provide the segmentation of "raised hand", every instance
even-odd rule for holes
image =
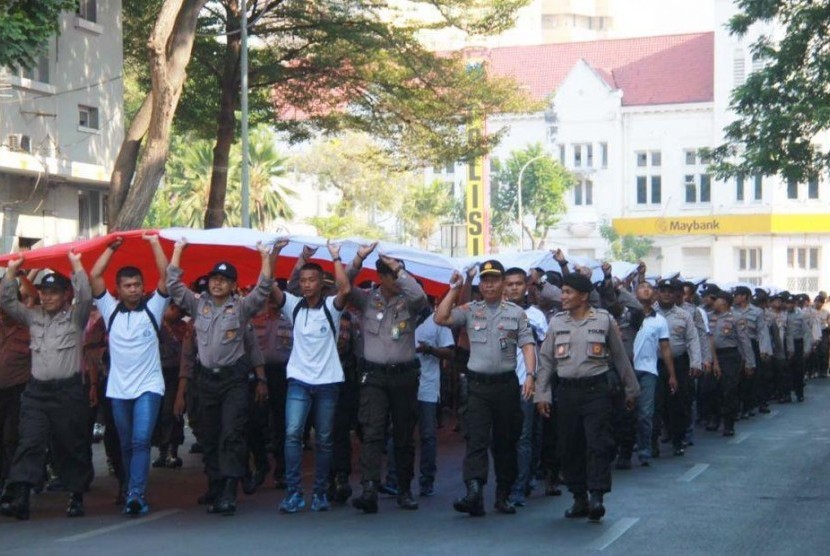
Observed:
[[[270,256],[272,249],[261,241],[257,241],[256,247],[259,253],[263,256]]]
[[[611,264],[607,262],[604,262],[601,268],[603,272],[603,274],[607,277],[611,276],[612,268]]]
[[[327,242],[327,247],[332,259],[336,259],[340,257],[341,244],[334,243],[329,239]]]
[[[305,245],[302,251],[301,258],[306,261],[307,261],[316,254],[318,248],[316,247]]]
[[[181,250],[185,249],[188,245],[188,243],[187,238],[183,237],[181,238],[175,242],[174,247],[176,249]]]
[[[80,263],[82,257],[81,253],[77,252],[73,249],[71,249],[67,254],[67,256],[71,263],[76,264]]]
[[[271,250],[271,254],[277,255],[289,244],[290,240],[286,238],[276,240]],[[258,247],[259,249],[259,244]]]
[[[365,260],[375,249],[379,243],[376,241],[370,244],[360,246],[358,250],[357,255],[361,260]]]
[[[110,242],[107,246],[110,250],[115,251],[120,248],[124,241],[123,237],[119,236]],[[145,234],[141,237],[146,240],[149,240],[150,236],[147,234]],[[156,236],[156,241],[158,241],[158,237]]]
[[[7,269],[7,273],[11,276],[15,276],[18,270],[24,262],[24,255],[21,254],[17,257],[8,261]]]
[[[456,270],[454,270],[451,276],[450,281],[450,286],[452,289],[456,289],[460,288],[463,284],[464,280],[461,274]]]
[[[561,249],[557,248],[556,250],[552,250],[553,257],[555,261],[561,264],[565,262],[566,262],[566,260],[564,254]]]
[[[397,272],[401,268],[401,264],[399,260],[393,258],[385,255],[379,255],[380,260],[388,266],[393,272]]]

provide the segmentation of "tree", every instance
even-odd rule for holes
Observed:
[[[4,2],[0,9],[0,68],[18,66],[30,68],[36,65],[38,57],[46,50],[47,42],[59,29],[59,19],[62,12],[68,10],[74,11],[77,6],[77,0],[41,0],[37,1],[18,1]]]
[[[400,212],[401,221],[404,223],[406,235],[418,241],[419,246],[426,249],[431,238],[442,221],[447,220],[453,209],[452,187],[439,181],[435,181],[428,185],[417,185],[410,187],[405,196]]]
[[[522,195],[524,215],[533,217],[533,225],[528,224],[527,219],[522,224],[522,230],[530,240],[534,249],[542,248],[548,233],[566,210],[564,194],[576,183],[576,177],[553,158],[543,154],[541,145],[537,143],[520,151],[513,151],[505,163],[494,160],[494,169],[491,176],[491,229],[494,239],[500,242],[515,240],[514,224],[518,218],[518,180],[521,169],[525,167],[522,179]],[[526,165],[531,159],[542,156],[540,158]]]
[[[649,238],[641,236],[636,236],[629,234],[621,235],[607,222],[603,222],[600,227],[600,235],[608,242],[610,257],[605,257],[611,260],[637,263],[649,254],[654,241]]]
[[[308,219],[308,223],[315,227],[319,236],[333,239],[337,239],[349,237],[363,237],[369,239],[386,239],[386,234],[382,229],[375,225],[352,215],[340,215],[334,214],[329,216],[316,216]]]
[[[830,52],[827,46],[827,37],[830,32],[830,8],[827,2],[798,1],[736,0],[740,12],[728,23],[732,34],[743,37],[753,25],[779,22],[783,28],[783,35],[778,43],[769,35],[762,35],[751,47],[752,57],[762,63],[762,67],[751,73],[744,83],[733,90],[730,107],[737,118],[725,128],[725,143],[713,150],[713,168],[718,178],[754,174],[771,175],[779,173],[786,179],[798,182],[826,173],[830,168],[830,153],[814,141],[830,127]]]
[[[457,160],[488,150],[499,138],[468,136],[464,127],[480,114],[535,108],[511,80],[488,76],[482,68],[468,68],[463,54],[439,55],[425,50],[416,39],[421,31],[454,27],[473,34],[495,33],[510,27],[516,11],[528,0],[408,0],[390,5],[369,0],[304,2],[289,0],[249,2],[250,33],[262,47],[251,50],[250,84],[254,109],[264,114],[263,105],[277,113],[275,124],[296,141],[308,139],[320,132],[333,133],[351,129],[375,134],[395,163],[411,167],[426,162]],[[200,19],[200,31],[224,35],[222,45],[209,38],[196,42],[200,63],[191,70],[200,85],[185,88],[194,94],[180,108],[182,114],[204,114],[212,110],[216,124],[212,185],[206,226],[221,226],[230,149],[236,130],[236,112],[239,102],[239,0],[225,0],[211,4]],[[123,191],[132,177],[142,140],[148,129],[147,107],[141,107],[133,121],[114,176],[111,213],[116,214],[123,202]],[[425,19],[416,13],[419,8],[431,9],[433,18]],[[191,122],[204,131],[206,118],[199,116]],[[155,187],[143,176],[135,188]],[[178,96],[163,100],[163,105],[176,107]],[[205,90],[219,91],[210,100]],[[159,64],[150,67],[155,77]],[[175,36],[188,36],[177,28]]]

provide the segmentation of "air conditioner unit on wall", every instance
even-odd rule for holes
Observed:
[[[7,144],[10,150],[14,152],[22,152],[31,153],[31,137],[27,135],[16,133],[8,134]]]

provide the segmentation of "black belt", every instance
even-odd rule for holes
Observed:
[[[390,375],[399,374],[410,371],[420,369],[420,361],[416,358],[415,360],[407,362],[391,364],[381,364],[368,361],[369,360],[364,361],[364,370],[367,372],[373,372]]]
[[[82,378],[80,373],[77,373],[70,377],[62,379],[43,380],[39,380],[33,377],[29,378],[31,383],[41,389],[48,390],[58,390],[70,385],[74,385],[82,382]]]
[[[716,350],[716,354],[730,355],[731,354],[739,353],[739,349],[736,347],[729,347],[727,348],[717,348]]]
[[[236,375],[237,370],[237,365],[217,367],[215,368],[210,368],[199,364],[199,368],[205,376],[218,379]]]
[[[585,388],[595,386],[601,384],[608,384],[608,379],[607,375],[611,371],[607,371],[601,374],[588,377],[578,378],[565,378],[559,377],[557,380],[557,386],[565,388]]]
[[[517,375],[514,371],[510,371],[491,374],[472,371],[468,369],[465,373],[466,376],[469,381],[479,384],[498,384],[507,383],[511,381],[518,381]]]

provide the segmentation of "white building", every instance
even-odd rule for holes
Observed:
[[[723,143],[723,127],[733,118],[728,109],[731,89],[756,67],[748,48],[762,30],[757,29],[742,39],[729,35],[723,25],[735,11],[731,0],[715,0],[715,32],[657,37],[490,49],[488,63],[494,73],[513,76],[539,99],[551,98],[558,122],[546,123],[543,112],[526,116],[502,115],[488,118],[489,130],[507,128],[507,135],[493,154],[500,158],[538,142],[580,176],[581,183],[570,193],[568,213],[547,239],[548,247],[562,247],[569,253],[602,258],[608,246],[598,233],[601,222],[610,222],[618,232],[652,237],[655,243],[647,262],[654,273],[682,272],[687,277],[709,277],[715,281],[763,284],[812,293],[830,287],[830,254],[822,250],[830,235],[830,192],[825,181],[789,185],[778,179],[749,177],[721,182],[711,178],[697,151]],[[438,177],[463,182],[462,170],[449,177],[445,171]],[[428,170],[428,181],[436,175]]]
[[[3,252],[97,236],[106,231],[106,194],[113,163],[124,134],[122,67],[123,56],[120,0],[82,0],[77,13],[65,13],[60,17],[60,31],[48,41],[48,50],[40,59],[37,67],[28,71],[8,67],[2,79],[6,84],[0,97],[0,218],[2,222]]]

